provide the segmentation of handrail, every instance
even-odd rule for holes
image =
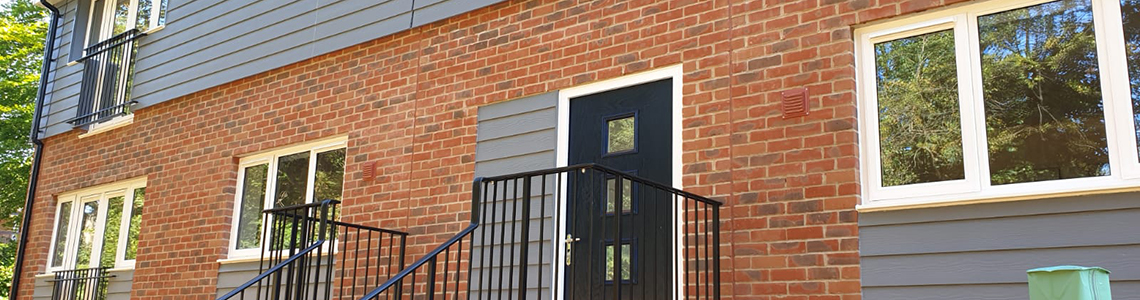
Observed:
[[[326,241],[324,240],[320,240],[296,254],[277,264],[265,272],[262,273],[217,299],[229,299],[240,294],[245,292],[245,290],[286,267],[295,261],[300,259],[306,256],[310,253],[320,248]]]
[[[97,55],[126,43],[147,35],[146,33],[140,33],[138,28],[134,28],[94,44],[83,50],[87,52],[95,48],[95,52],[90,52],[75,61],[81,62]]]
[[[579,171],[584,173],[588,170],[593,170],[619,178],[628,179],[637,184],[666,192],[672,195],[674,201],[683,201],[690,200],[707,206],[701,216],[693,216],[688,222],[704,222],[703,231],[695,234],[703,234],[704,244],[692,246],[697,251],[703,249],[705,257],[697,257],[698,261],[702,258],[707,265],[704,270],[695,270],[699,275],[697,280],[702,276],[712,277],[703,282],[697,282],[696,285],[702,287],[706,294],[715,298],[719,298],[719,284],[720,280],[719,267],[719,247],[714,245],[719,245],[719,208],[724,204],[719,201],[671,187],[646,178],[630,174],[597,164],[587,163],[555,168],[497,176],[477,178],[473,180],[471,211],[471,220],[469,225],[443,243],[424,255],[379,286],[363,296],[360,300],[368,300],[377,299],[382,294],[393,288],[395,293],[399,294],[404,281],[410,278],[413,296],[424,291],[416,292],[416,273],[423,267],[427,267],[427,281],[423,287],[430,300],[436,296],[437,265],[442,254],[444,258],[444,272],[443,294],[446,296],[451,275],[447,274],[448,262],[453,259],[450,254],[452,246],[459,244],[458,256],[464,256],[462,247],[463,239],[471,237],[471,244],[468,251],[467,269],[467,297],[472,297],[473,273],[471,269],[477,262],[474,258],[475,238],[473,234],[480,226],[482,216],[481,212],[485,204],[479,201],[499,201],[498,197],[503,197],[512,201],[511,208],[515,215],[510,220],[506,219],[506,207],[502,208],[503,212],[502,221],[498,227],[502,227],[509,222],[513,226],[519,222],[525,223],[530,221],[531,202],[536,196],[531,189],[532,177],[542,178],[543,192],[536,197],[545,205],[546,190],[544,185],[554,183],[545,181],[548,175],[563,181],[562,173],[572,174]],[[498,243],[507,243],[499,246],[520,244],[521,250],[519,265],[514,264],[514,254],[510,255],[512,260],[504,261],[500,254],[498,261],[493,258],[489,260],[492,264],[496,262],[510,265],[481,265],[480,268],[498,268],[500,273],[496,279],[500,282],[499,293],[502,293],[502,282],[510,278],[503,278],[502,269],[508,269],[519,268],[517,276],[511,278],[528,278],[526,271],[529,258],[525,258],[527,251],[527,244],[534,241],[527,233],[529,229],[529,225],[523,225],[521,241],[512,237],[510,241],[503,242],[504,237],[500,237]],[[519,185],[518,181],[522,179],[524,185],[522,195],[515,194],[508,198],[504,187],[503,195],[498,195],[496,191],[492,199],[484,199],[488,192],[483,190],[483,186],[488,183],[507,182],[513,180],[513,190],[517,192]],[[519,209],[516,205],[522,200],[523,219],[517,219]],[[491,252],[495,247],[495,239],[487,240],[484,231],[483,243],[491,243]],[[454,276],[456,289],[459,289],[459,270],[456,269]],[[518,297],[524,297],[526,286],[519,286]],[[455,264],[456,268],[462,265],[462,258],[456,257]],[[491,207],[491,220],[496,219],[494,212],[495,208]],[[540,226],[539,242],[545,239],[542,235],[543,230]],[[555,195],[556,202],[560,200],[561,195]],[[516,234],[515,229],[511,229],[511,236]],[[491,230],[494,235],[495,226],[491,226]],[[485,247],[481,255],[487,255]],[[490,279],[482,277],[481,282]],[[402,298],[402,294],[394,297]],[[514,251],[500,249],[499,251]],[[560,193],[553,189],[551,192]],[[500,228],[500,235],[504,229]],[[553,235],[549,240],[554,240]],[[564,188],[570,187],[558,185]],[[545,211],[544,207],[539,211]],[[505,297],[505,293],[499,295]],[[712,243],[708,244],[710,238]]]

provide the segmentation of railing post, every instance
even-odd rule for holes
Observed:
[[[437,256],[433,256],[430,261],[426,275],[428,276],[427,289],[428,300],[434,299],[435,293],[436,276],[437,262]]]
[[[713,275],[713,286],[714,284],[713,293],[713,299],[720,299],[720,289],[721,285],[720,270],[720,225],[719,210],[721,206],[719,203],[713,206],[712,216],[713,220],[713,256],[714,258],[713,265],[715,272]]]
[[[527,276],[528,270],[527,264],[529,255],[529,242],[531,211],[531,195],[532,197],[531,176],[524,177],[523,191],[525,196],[522,207],[523,215],[522,219],[523,227],[521,231],[521,239],[519,265],[520,267],[518,279],[518,299],[526,299],[526,294],[528,278]],[[539,221],[544,223],[544,220]]]

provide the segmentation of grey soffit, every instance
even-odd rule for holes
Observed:
[[[139,102],[138,108],[142,108],[320,55],[494,4],[504,0],[417,0],[413,8],[413,0],[308,0],[278,1],[270,0],[248,1],[170,0],[166,28],[141,39],[135,71],[133,98]],[[64,122],[75,115],[82,68],[81,64],[69,66],[59,62],[55,67],[49,89],[49,102],[46,106],[45,135],[49,136],[69,131],[73,128]],[[65,16],[57,48],[61,62],[67,61],[74,24],[77,1],[68,1],[64,6]]]

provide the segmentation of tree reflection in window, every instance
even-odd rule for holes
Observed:
[[[882,169],[882,186],[890,186],[964,179],[963,153],[954,35],[952,29],[935,32],[875,44],[875,54],[880,148]]]
[[[978,18],[991,183],[995,185],[1037,181],[1109,175],[1109,163],[1092,12],[1089,1],[1066,0],[1053,2],[982,16]]]

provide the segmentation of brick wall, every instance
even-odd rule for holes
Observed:
[[[345,221],[409,230],[412,259],[459,231],[466,220],[475,149],[476,110],[479,106],[675,64],[684,65],[683,153],[684,189],[726,201],[722,217],[724,294],[741,299],[860,299],[856,204],[859,200],[856,114],[852,25],[963,1],[821,0],[706,0],[564,1],[510,1],[202,91],[137,111],[132,125],[80,140],[74,132],[48,138],[29,247],[22,300],[31,297],[32,275],[44,272],[55,212],[54,194],[143,175],[148,176],[148,197],[132,294],[135,299],[158,299],[178,294],[180,298],[213,299],[219,260],[226,257],[237,175],[236,156],[331,136],[349,136],[344,208]],[[782,90],[807,86],[811,95],[811,115],[784,120],[777,105]],[[366,161],[379,165],[376,180],[363,181],[359,168]]]

